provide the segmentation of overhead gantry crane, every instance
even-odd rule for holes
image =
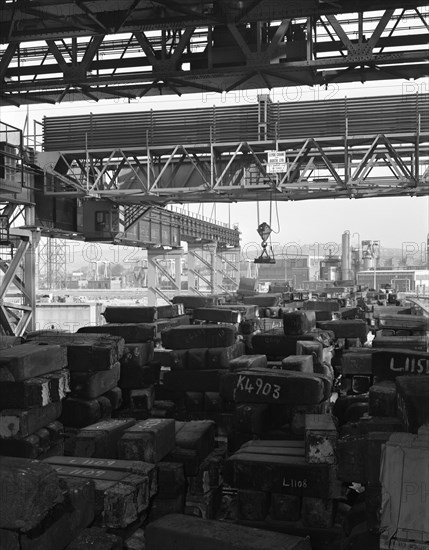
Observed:
[[[180,218],[162,207],[167,203],[248,200],[294,200],[318,198],[428,194],[428,141],[427,94],[405,94],[400,98],[371,99],[324,102],[322,108],[304,103],[273,106],[267,96],[233,111],[207,109],[193,115],[183,112],[141,113],[142,134],[138,143],[101,142],[91,119],[80,118],[77,124],[89,125],[84,136],[73,130],[76,139],[62,143],[54,127],[74,120],[44,119],[44,155],[24,148],[21,134],[11,143],[15,129],[2,124],[0,141],[14,150],[2,149],[3,167],[0,198],[0,211],[3,280],[0,285],[0,321],[5,333],[21,334],[34,321],[35,289],[35,250],[40,234],[79,237],[88,232],[95,238],[104,231],[107,239],[119,237],[138,244],[142,236],[130,229],[150,216],[164,217],[164,226],[170,228],[169,240],[174,238],[171,226],[185,227],[191,241],[200,238],[237,245],[239,232]],[[13,0],[1,3],[0,34],[0,106],[112,98],[127,101],[158,94],[219,93],[227,91],[396,79],[413,79],[412,91],[426,92],[419,83],[427,73],[427,48],[428,28],[425,2],[409,0],[343,0],[339,2],[266,0],[158,2],[143,0],[52,1],[24,2]],[[66,220],[71,211],[57,206],[68,199],[92,211],[90,227],[77,227],[75,218]],[[286,153],[285,171],[274,174],[266,167],[268,150]],[[21,303],[7,303],[7,292],[12,284],[22,293]],[[35,211],[35,205],[51,205],[55,216],[45,218]],[[201,264],[218,271],[215,260],[203,258]],[[163,243],[162,232],[150,242],[156,247]],[[13,225],[21,216],[24,229],[14,230]],[[167,132],[160,134],[159,117],[163,117]],[[116,123],[110,115],[109,131]],[[116,222],[106,231],[107,220]],[[381,163],[386,167],[386,173],[379,172]],[[199,274],[199,269],[191,267],[190,273]],[[184,125],[187,138],[179,132]]]

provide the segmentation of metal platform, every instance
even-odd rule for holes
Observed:
[[[162,205],[174,202],[219,202],[269,200],[302,200],[318,198],[355,198],[392,195],[426,195],[429,190],[429,94],[405,94],[400,96],[330,100],[321,102],[271,103],[268,96],[260,96],[258,104],[229,107],[60,117],[45,117],[44,122],[44,152],[38,155],[36,161],[46,170],[45,194],[56,196],[90,196],[107,198],[126,204]],[[276,174],[268,164],[268,151],[284,152],[285,164]]]

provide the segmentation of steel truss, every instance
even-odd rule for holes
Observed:
[[[94,182],[88,190],[82,181],[74,180],[72,193],[107,198],[125,204],[160,204],[173,203],[250,201],[275,199],[280,201],[325,198],[358,198],[375,196],[424,195],[429,193],[429,135],[427,131],[403,134],[379,133],[359,136],[315,137],[273,141],[214,143],[205,146],[183,145],[157,147],[156,156],[151,149],[102,151],[76,151],[59,153],[58,164],[70,166],[67,177],[71,177],[73,166],[88,162],[94,173]],[[285,151],[288,168],[283,173],[273,174],[267,172],[267,150]],[[56,187],[47,189],[48,193],[67,193],[57,178]],[[123,175],[124,158],[129,169]],[[50,177],[55,179],[56,172],[50,168]]]
[[[0,334],[22,336],[27,328],[31,329],[34,325],[34,316],[36,299],[35,292],[35,259],[36,249],[40,236],[40,232],[21,229],[11,229],[11,242],[9,246],[0,246],[0,269],[2,273],[0,280]]]
[[[66,240],[59,238],[48,238],[41,239],[38,248],[38,271],[39,283],[38,288],[52,290],[57,290],[66,288],[66,257]]]
[[[169,10],[166,3],[131,1],[120,2],[74,2],[11,2],[3,6],[1,32],[4,42],[0,63],[1,103],[15,105],[32,102],[54,102],[119,98],[126,101],[149,95],[210,92],[306,85],[311,86],[342,82],[419,78],[427,75],[427,43],[428,37],[427,8],[422,1],[381,2],[377,4],[347,2],[341,3],[303,1],[291,7],[282,1],[236,2],[191,3],[181,7],[177,2]]]

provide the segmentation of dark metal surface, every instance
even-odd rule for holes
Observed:
[[[326,84],[334,82],[370,81],[409,78],[417,79],[427,75],[427,53],[428,31],[425,8],[423,2],[380,2],[371,5],[367,1],[334,3],[309,0],[290,2],[276,0],[233,2],[160,2],[131,1],[54,2],[41,0],[37,2],[3,2],[0,32],[2,39],[0,70],[1,87],[0,104],[17,105],[24,103],[58,102],[110,98],[133,99],[147,95],[176,94]]]

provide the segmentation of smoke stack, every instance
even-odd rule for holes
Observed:
[[[350,231],[345,231],[342,236],[342,266],[341,270],[342,276],[342,280],[348,280],[353,278],[351,274],[351,258],[350,235]]]

